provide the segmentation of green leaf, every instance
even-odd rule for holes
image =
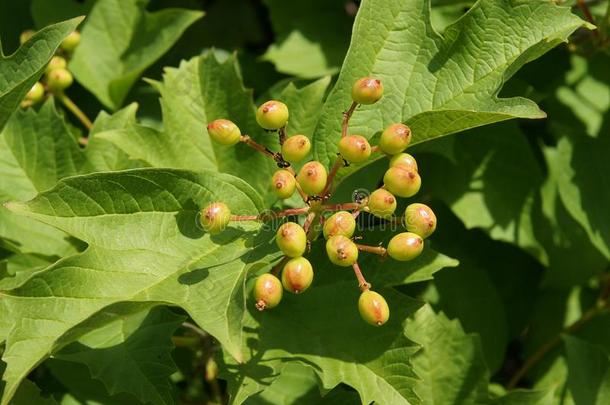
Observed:
[[[199,174],[171,169],[140,169],[113,173],[104,173],[73,177],[60,181],[56,187],[41,194],[27,204],[13,203],[8,206],[14,211],[52,225],[88,243],[89,247],[85,252],[64,259],[36,275],[16,289],[2,292],[0,318],[3,324],[12,323],[3,358],[8,365],[2,379],[6,382],[2,405],[9,401],[19,383],[35,365],[51,353],[58,339],[69,330],[108,305],[129,301],[160,302],[184,308],[199,325],[217,339],[227,351],[238,359],[243,358],[241,320],[244,315],[244,276],[250,268],[268,264],[267,256],[276,252],[277,248],[269,243],[270,235],[257,233],[259,224],[240,223],[238,227],[229,227],[220,235],[209,235],[198,227],[197,217],[200,207],[219,200],[226,202],[235,214],[254,215],[263,209],[262,201],[256,192],[243,181],[228,175],[205,172]]]
[[[377,77],[384,83],[384,96],[377,104],[358,108],[350,123],[352,132],[361,134],[369,138],[393,122],[405,122],[413,128],[414,144],[473,127],[518,117],[525,118],[541,118],[545,116],[532,101],[520,97],[504,99],[496,97],[504,82],[514,74],[523,64],[541,55],[562,41],[585,23],[567,9],[534,0],[489,0],[477,2],[465,16],[446,29],[443,37],[434,32],[430,22],[428,1],[369,0],[362,2],[355,24],[351,44],[337,83],[326,103],[314,136],[314,156],[326,164],[334,159],[341,127],[342,113],[351,103],[351,85],[360,77],[370,75]]]
[[[280,0],[264,0],[269,9],[271,21],[276,37],[276,42],[271,45],[263,57],[274,64],[279,72],[306,78],[317,77],[337,72],[342,62],[349,44],[349,36],[354,18],[349,15],[345,0],[316,0],[305,2],[288,2]]]
[[[171,340],[171,336],[185,318],[161,307],[140,309],[135,311],[124,306],[105,310],[78,328],[87,330],[77,341],[68,345],[55,355],[54,358],[85,364],[89,367],[92,377],[102,381],[111,395],[124,392],[132,394],[143,403],[164,404],[172,402],[172,389],[169,377],[176,369],[170,354],[174,346]],[[98,318],[106,318],[107,322],[101,326]]]
[[[314,372],[310,367],[302,365],[298,363],[289,363],[284,368],[280,376],[261,393],[249,399],[247,403],[257,405],[282,404],[301,404],[316,403],[320,401],[320,393],[318,389],[317,379]]]
[[[577,404],[606,404],[610,402],[610,358],[607,353],[600,347],[590,344],[583,340],[569,336],[563,336],[566,347],[569,373],[568,376],[568,385]]]
[[[95,3],[82,30],[82,38],[69,65],[77,80],[90,91],[106,106],[113,109],[119,109],[132,86],[142,73],[165,53],[179,38],[190,25],[203,16],[202,12],[179,9],[166,9],[152,13],[144,11],[149,0],[100,0]]]
[[[490,403],[494,405],[553,405],[557,403],[554,398],[555,392],[555,388],[549,388],[551,389],[537,390],[528,390],[522,389],[514,390],[501,397],[497,398]]]
[[[88,15],[91,9],[96,0],[87,0],[83,1],[73,0],[55,0],[51,2],[46,0],[32,0],[30,6],[32,17],[36,27],[41,28],[51,24],[82,15]]]
[[[4,291],[17,287],[22,284],[36,272],[50,265],[52,262],[43,257],[31,254],[15,254],[6,259],[0,261],[0,290]]]
[[[140,160],[153,167],[168,167],[195,170],[212,170],[232,174],[244,179],[257,190],[269,190],[269,179],[276,167],[273,161],[243,144],[227,147],[212,142],[207,133],[205,124],[217,118],[227,118],[233,121],[246,133],[258,142],[278,149],[277,136],[265,133],[255,121],[255,113],[251,92],[244,89],[234,55],[221,63],[212,52],[206,55],[183,62],[178,69],[170,68],[166,69],[163,83],[153,83],[160,92],[164,123],[164,127],[162,132],[136,124],[129,125],[126,129],[101,133],[97,136],[112,142],[134,159]]]
[[[37,33],[13,54],[7,57],[3,54],[0,42],[0,131],[4,127],[12,113],[16,110],[26,94],[43,73],[46,65],[54,54],[63,39],[77,27],[83,18],[76,18],[49,26]]]
[[[479,340],[476,336],[465,334],[458,322],[449,320],[444,314],[435,314],[431,307],[427,305],[418,310],[408,321],[406,326],[409,337],[422,346],[421,350],[415,354],[411,360],[415,372],[420,379],[415,388],[415,392],[425,404],[478,404],[487,403],[488,395],[487,390],[489,375],[482,353]]]
[[[14,405],[30,405],[34,404],[39,405],[55,405],[58,403],[52,398],[46,398],[42,396],[40,390],[34,383],[29,380],[24,380],[24,381],[19,388],[16,393],[11,404]]]

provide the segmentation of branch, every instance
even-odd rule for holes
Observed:
[[[56,96],[63,105],[80,121],[87,130],[91,130],[93,124],[91,121],[75,103],[65,94],[65,93],[61,92],[56,94]]]

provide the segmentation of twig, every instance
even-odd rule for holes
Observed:
[[[363,292],[368,290],[371,288],[371,284],[367,282],[363,275],[358,263],[357,262],[352,265],[352,266],[357,279],[359,284],[359,287]]]
[[[56,95],[59,100],[83,125],[87,130],[91,130],[93,124],[91,121],[83,112],[65,93],[61,92]]]
[[[346,112],[343,113],[342,130],[342,137],[346,137],[348,132],[348,129],[349,121],[353,113],[357,107],[359,103],[353,102],[349,108]]]
[[[197,326],[189,322],[183,322],[182,325],[185,328],[189,329],[194,332],[202,338],[205,339],[209,338],[209,335],[203,330]]]
[[[358,250],[365,252],[376,254],[380,256],[385,257],[387,253],[387,249],[382,246],[373,246],[361,244],[356,244]]]
[[[331,169],[327,178],[327,182],[323,191],[322,196],[326,199],[330,198],[330,194],[332,187],[334,179],[338,171],[344,164],[343,158],[339,155],[335,161]]]
[[[304,229],[307,234],[316,216],[316,213],[314,212],[310,212],[306,218],[305,223],[304,221],[303,229]]]
[[[278,135],[279,141],[280,146],[282,146],[284,143],[286,139],[286,126],[282,126],[278,131]]]
[[[342,203],[344,204],[323,205],[322,208],[325,211],[333,211],[352,210],[357,210],[361,208],[361,204],[357,203]]]

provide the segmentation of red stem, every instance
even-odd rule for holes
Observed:
[[[340,156],[338,156],[333,165],[328,176],[326,185],[322,193],[322,196],[327,199],[330,197],[329,193],[330,193],[333,183],[335,177],[338,171],[343,165],[343,158]]]
[[[325,211],[332,211],[351,210],[357,210],[361,208],[361,205],[358,203],[343,203],[341,204],[327,205],[323,205],[322,208]]]
[[[353,102],[352,103],[348,110],[343,114],[342,131],[342,137],[348,136],[347,135],[348,131],[348,127],[349,121],[353,113],[357,107],[359,103]]]
[[[365,252],[376,254],[382,256],[382,257],[387,255],[387,251],[384,247],[380,246],[373,246],[361,244],[356,244],[358,250]]]
[[[284,144],[286,137],[286,126],[282,127],[278,130],[279,144],[282,145]]]
[[[371,288],[371,284],[367,282],[363,275],[361,270],[357,262],[352,265],[352,266],[357,279],[359,284],[359,287],[363,292],[368,290]]]
[[[304,207],[298,208],[288,209],[270,214],[265,213],[257,215],[232,215],[231,218],[232,221],[250,221],[265,220],[271,218],[277,218],[295,215],[301,215],[309,212],[310,207]]]

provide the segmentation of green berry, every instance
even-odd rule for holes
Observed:
[[[281,151],[283,158],[287,161],[291,163],[297,163],[301,161],[309,154],[311,147],[311,143],[309,139],[304,135],[294,135],[287,138],[282,146]]]
[[[37,103],[37,102],[41,101],[44,96],[44,87],[40,82],[36,82],[28,92],[26,93],[25,100],[29,101],[33,104]]]
[[[275,307],[280,303],[283,294],[282,285],[279,279],[272,274],[266,273],[257,278],[254,285],[253,294],[255,301],[255,305],[258,310],[261,311],[265,309],[270,309]]]
[[[367,205],[369,212],[378,217],[383,218],[388,218],[392,216],[396,209],[397,203],[396,199],[393,194],[388,191],[384,189],[377,189],[369,196]]]
[[[298,257],[303,255],[306,249],[307,243],[307,237],[303,228],[298,224],[294,222],[287,222],[280,226],[280,227],[276,233],[276,242],[278,246],[286,256],[293,257]]]
[[[296,180],[293,174],[289,171],[284,169],[280,169],[275,172],[271,180],[272,188],[275,194],[280,198],[284,199],[288,198],[292,196],[296,188]]]
[[[256,113],[256,121],[262,128],[270,130],[278,129],[284,127],[288,121],[289,115],[288,107],[282,102],[274,100],[270,100],[262,104],[258,109]]]
[[[358,249],[355,243],[350,239],[342,235],[337,235],[328,239],[326,243],[326,250],[330,261],[337,265],[345,267],[353,265],[358,260]]]
[[[210,136],[214,141],[223,145],[230,146],[237,144],[241,138],[241,132],[239,128],[236,124],[229,120],[223,119],[217,119],[207,124],[207,131]]]
[[[418,172],[418,166],[416,161],[414,157],[407,153],[401,153],[394,156],[390,159],[390,167],[399,166],[403,166],[407,170]]]
[[[363,104],[372,104],[377,102],[382,97],[383,93],[383,86],[380,80],[370,77],[365,77],[360,79],[355,82],[352,88],[352,98],[356,103]]]
[[[421,203],[415,203],[408,205],[405,211],[405,216],[404,218],[405,226],[409,232],[415,233],[425,239],[431,235],[435,231],[437,222],[436,216],[430,207]]]
[[[368,290],[361,293],[358,303],[358,306],[361,317],[368,323],[374,326],[381,326],[387,322],[390,314],[388,305],[385,299],[379,294],[370,290]]]
[[[371,156],[371,147],[367,139],[359,135],[349,135],[345,137],[342,137],[339,143],[339,150],[343,158],[352,163],[358,163],[366,161]]]
[[[63,40],[61,44],[61,48],[63,49],[67,52],[73,52],[75,48],[79,45],[81,38],[81,34],[77,31],[73,31]]]
[[[221,202],[214,202],[203,208],[200,213],[200,223],[206,231],[212,234],[218,233],[224,229],[230,221],[231,217],[231,212],[229,207],[225,204]]]
[[[327,180],[327,170],[319,161],[311,161],[302,166],[297,176],[297,180],[302,189],[306,194],[313,195],[320,194],[325,188]]]
[[[55,92],[62,91],[70,87],[73,82],[73,77],[71,73],[65,69],[62,68],[58,69],[53,69],[47,73],[47,86],[50,91]]]
[[[384,176],[384,182],[386,189],[395,195],[402,197],[410,197],[416,194],[419,190],[421,186],[421,178],[417,172],[412,170],[408,170],[401,166],[393,166],[387,170]]]
[[[411,131],[409,127],[401,123],[397,123],[391,125],[384,130],[380,138],[379,145],[380,149],[385,153],[391,155],[395,155],[404,151],[411,141]]]
[[[45,70],[47,74],[53,70],[58,69],[64,69],[67,67],[67,63],[65,59],[63,57],[57,56],[53,56],[47,65]]]
[[[394,236],[390,241],[387,248],[388,255],[397,261],[408,261],[413,259],[420,255],[424,246],[424,241],[419,235],[409,232],[404,232]]]
[[[20,44],[22,45],[30,39],[35,33],[35,31],[33,30],[24,30],[20,35]]]
[[[309,288],[312,282],[314,275],[313,269],[311,264],[305,257],[297,257],[289,260],[284,266],[281,277],[282,284],[287,291],[297,294],[302,292]]]
[[[342,235],[348,237],[348,238],[352,236],[355,230],[356,222],[352,214],[346,211],[340,211],[335,213],[331,216],[324,222],[323,231],[324,237],[327,239],[336,235]]]

